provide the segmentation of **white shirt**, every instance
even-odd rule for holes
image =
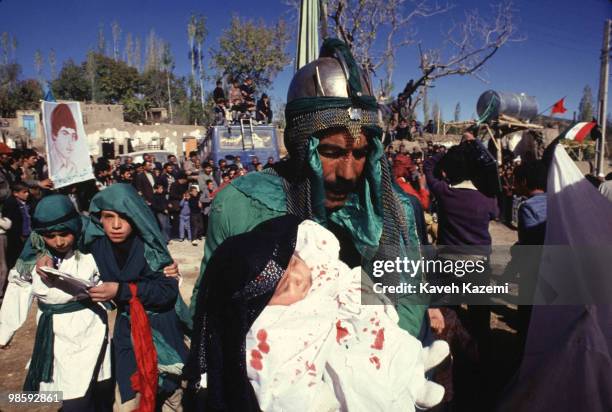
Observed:
[[[54,350],[53,377],[50,383],[41,382],[39,391],[63,391],[63,399],[72,399],[84,396],[91,382],[93,373],[105,338],[108,326],[97,313],[88,309],[75,312],[53,315]],[[61,304],[74,301],[75,297],[59,289],[47,285],[38,275],[35,268],[32,272],[32,284],[24,280],[13,269],[9,274],[9,282],[0,312],[0,345],[6,345],[26,320],[30,306],[34,297],[47,304]],[[58,269],[83,279],[90,280],[99,272],[91,254],[74,253],[61,262]],[[105,355],[97,378],[98,382],[111,378],[110,342],[107,343]],[[106,310],[100,305],[101,313]],[[37,321],[41,314],[38,310]]]

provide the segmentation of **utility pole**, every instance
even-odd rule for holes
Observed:
[[[605,158],[607,111],[608,86],[609,70],[610,48],[610,43],[612,31],[612,19],[605,20],[603,46],[601,54],[601,61],[600,80],[598,100],[598,120],[601,132],[601,137],[597,140],[596,161],[596,176],[605,174],[604,158]]]

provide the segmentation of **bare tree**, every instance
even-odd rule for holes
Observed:
[[[95,87],[96,71],[97,69],[96,64],[95,53],[93,50],[89,50],[87,55],[86,66],[86,70],[88,78],[91,83],[91,101],[95,104]]]
[[[163,51],[161,59],[162,66],[166,74],[167,85],[168,97],[168,104],[170,119],[170,123],[173,123],[173,116],[172,97],[170,83],[170,75],[174,68],[174,60],[171,52],[169,43],[164,43],[163,47]]]
[[[3,61],[5,65],[9,63],[10,47],[10,37],[9,33],[5,32],[3,32],[0,39],[2,47]]]
[[[16,58],[16,50],[18,46],[18,42],[16,37],[14,36],[13,35],[11,48],[12,54],[12,56],[13,62]]]
[[[430,69],[434,70],[427,75],[428,81],[451,75],[471,75],[481,80],[487,81],[481,74],[481,69],[497,52],[501,47],[510,42],[523,41],[525,38],[517,34],[517,27],[514,21],[516,11],[512,3],[508,1],[491,7],[491,13],[489,18],[482,18],[478,10],[466,11],[464,20],[453,25],[446,33],[445,42],[448,46],[434,49],[430,49],[420,53],[420,66],[423,73]]]
[[[482,18],[478,10],[465,12],[463,20],[453,24],[443,35],[442,47],[423,50],[420,42],[417,37],[416,24],[419,20],[445,13],[455,6],[449,3],[439,3],[434,0],[330,0],[327,18],[337,35],[350,46],[358,62],[367,70],[382,80],[382,93],[389,96],[393,87],[393,75],[395,68],[395,58],[399,49],[418,45],[420,54],[419,66],[421,77],[408,83],[402,92],[407,99],[407,105],[410,113],[414,113],[416,106],[422,101],[427,102],[426,88],[430,87],[435,80],[450,75],[471,75],[485,81],[482,68],[497,52],[500,48],[510,42],[524,40],[517,33],[517,27],[514,21],[516,10],[509,0],[501,4],[491,6],[491,12],[486,13]]]
[[[423,88],[422,93],[422,102],[423,116],[423,120],[425,123],[430,119],[429,106],[429,102],[428,97],[427,88]]]
[[[124,58],[128,66],[133,66],[133,60],[134,54],[132,34],[128,32],[126,35],[124,50]]]
[[[154,30],[152,28],[147,39],[146,52],[145,63],[145,67],[144,71],[153,70],[159,69],[159,40],[156,35]]]
[[[206,19],[204,16],[200,16],[197,20],[196,25],[195,36],[195,40],[197,47],[197,60],[199,83],[201,104],[203,110],[205,106],[204,89],[203,84],[205,76],[204,66],[203,45],[208,33],[206,26]]]
[[[395,57],[399,49],[416,44],[416,34],[415,23],[418,19],[425,18],[444,13],[453,7],[448,3],[440,4],[427,0],[330,0],[328,10],[328,18],[338,37],[347,43],[352,50],[357,60],[365,69],[376,75],[379,70],[384,70],[383,82],[384,94],[389,95],[393,86],[393,75],[395,67]]]
[[[44,85],[44,80],[42,76],[42,71],[44,63],[44,59],[42,54],[40,50],[36,50],[35,52],[34,59],[34,64],[38,79],[42,86],[43,83]]]
[[[141,70],[141,65],[142,61],[141,54],[142,46],[140,37],[136,37],[135,44],[134,42],[133,63],[134,67],[139,71]]]
[[[50,49],[48,59],[49,63],[51,72],[51,80],[55,80],[57,76],[57,61],[56,54],[54,49]]]
[[[196,15],[192,14],[188,23],[187,28],[188,39],[189,47],[189,55],[191,62],[191,94],[193,99],[193,91],[195,80],[195,72],[196,64],[195,59],[196,55],[195,48],[195,39],[197,19]]]
[[[97,44],[98,49],[98,53],[102,54],[106,54],[106,42],[104,32],[104,24],[100,22],[99,26],[98,35],[98,46]]]
[[[118,61],[120,57],[119,44],[120,43],[121,29],[119,24],[115,19],[111,24],[113,43],[113,57],[115,61]]]

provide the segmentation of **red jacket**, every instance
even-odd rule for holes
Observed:
[[[405,192],[418,198],[422,206],[425,211],[429,210],[430,202],[430,193],[426,188],[422,188],[418,191],[409,183],[402,177],[399,177],[395,179],[398,184]]]

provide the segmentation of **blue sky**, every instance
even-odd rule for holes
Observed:
[[[597,98],[604,19],[612,17],[612,2],[608,0],[516,0],[519,32],[527,38],[524,42],[510,44],[499,51],[486,67],[487,84],[472,77],[450,77],[439,80],[430,92],[430,106],[435,100],[440,104],[445,119],[452,118],[456,102],[461,102],[462,118],[470,118],[475,112],[477,97],[487,89],[515,92],[524,92],[537,98],[541,111],[565,95],[568,119],[577,110],[583,87],[589,84]],[[70,57],[78,62],[82,61],[88,49],[96,45],[99,23],[105,24],[107,42],[111,40],[110,22],[117,19],[124,33],[130,32],[144,40],[151,28],[171,45],[176,61],[176,73],[183,75],[189,72],[186,25],[192,11],[207,15],[209,29],[208,46],[215,45],[222,30],[227,27],[232,14],[251,17],[272,23],[280,16],[286,16],[290,9],[279,0],[234,0],[226,2],[206,0],[116,0],[94,1],[72,0],[0,0],[0,32],[6,31],[18,38],[17,60],[22,65],[24,77],[35,77],[34,54],[38,48],[46,55],[51,48],[55,49],[59,64]],[[441,33],[452,19],[459,19],[465,10],[477,8],[484,14],[489,10],[489,1],[455,0],[456,5],[449,13],[417,22],[416,29],[424,47],[436,47],[441,43]],[[398,50],[394,82],[398,90],[410,79],[418,76],[416,48]],[[288,84],[294,71],[292,64],[278,76],[270,93],[275,104],[284,101]],[[295,56],[295,39],[289,45],[290,54]]]

